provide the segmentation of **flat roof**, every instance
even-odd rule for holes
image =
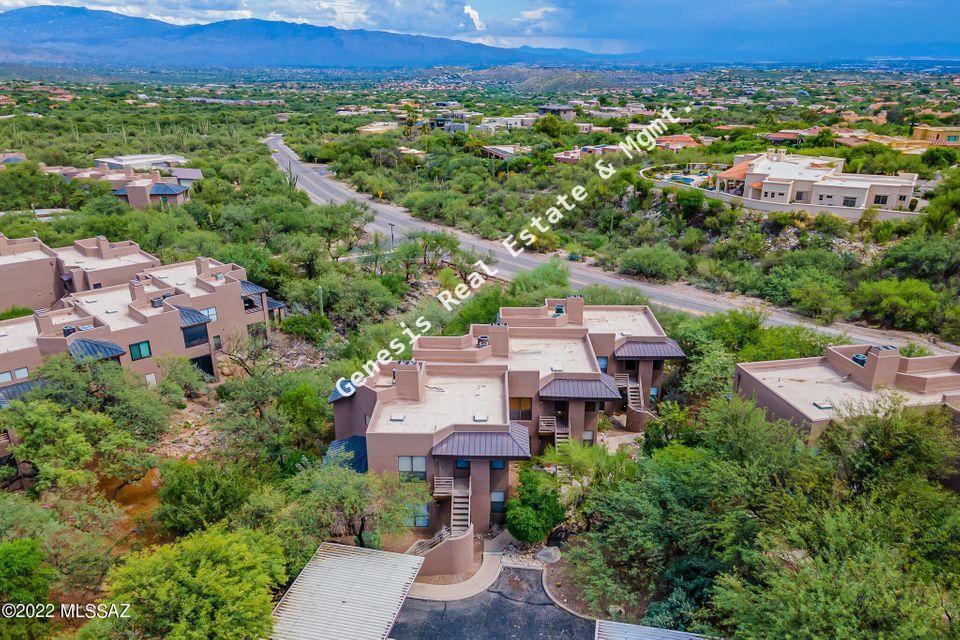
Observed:
[[[586,306],[583,313],[583,323],[591,333],[615,333],[617,338],[628,336],[664,336],[662,330],[657,327],[652,317],[652,313],[645,307],[638,307],[631,309],[592,309]]]
[[[105,258],[95,255],[85,255],[72,246],[52,249],[67,267],[79,267],[86,271],[92,271],[126,266],[148,264],[152,262],[152,258],[139,251],[130,254]]]
[[[149,275],[162,281],[167,284],[176,288],[193,297],[209,295],[209,291],[200,287],[197,282],[198,276],[195,263],[191,261],[166,265],[146,270]],[[212,278],[204,281],[216,287],[225,281]]]
[[[36,346],[37,342],[38,331],[33,316],[25,316],[27,317],[10,320],[0,323],[0,354],[16,351],[29,348]]]
[[[507,424],[505,415],[506,397],[505,381],[502,374],[477,375],[472,373],[466,376],[440,375],[428,375],[422,401],[398,399],[378,403],[370,422],[367,432],[419,433],[432,433],[454,424],[474,424],[474,416],[487,416],[486,420],[480,424]]]
[[[5,255],[0,255],[0,266],[8,264],[12,264],[36,260],[50,259],[53,256],[51,256],[39,248]]]
[[[72,298],[80,303],[81,308],[96,316],[109,326],[110,330],[120,330],[138,326],[143,324],[128,314],[128,307],[132,301],[129,285],[119,285],[110,287],[73,294]],[[161,294],[163,290],[147,282],[144,286],[144,291],[148,296]],[[154,315],[160,313],[165,309],[156,309],[148,306],[140,311],[146,315]]]
[[[810,364],[791,363],[782,369],[750,370],[751,374],[768,388],[797,408],[813,422],[832,419],[837,408],[875,400],[890,392],[895,392],[904,398],[905,405],[922,405],[939,403],[944,392],[921,394],[896,387],[882,388],[873,390],[867,389],[825,364],[815,362]],[[818,408],[813,402],[828,404],[834,408]]]
[[[386,640],[423,562],[424,557],[330,543],[323,543],[284,595],[273,611],[274,629],[269,637],[273,640]]]
[[[564,372],[599,372],[599,366],[591,354],[586,337],[576,337],[560,338],[548,337],[536,338],[516,337],[510,336],[508,369],[515,371],[539,371],[542,378],[556,372],[557,367]]]

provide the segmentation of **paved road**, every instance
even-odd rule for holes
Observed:
[[[494,266],[504,278],[532,269],[548,261],[549,257],[529,252],[514,256],[499,242],[488,241],[451,228],[442,226],[413,217],[406,209],[392,204],[379,202],[334,179],[329,173],[301,162],[296,153],[284,144],[281,135],[270,135],[265,141],[279,167],[297,178],[298,187],[307,193],[313,202],[320,204],[340,204],[353,200],[368,203],[376,217],[367,228],[370,232],[379,231],[387,236],[393,232],[397,241],[410,232],[425,230],[445,231],[457,236],[462,246],[483,254],[490,252],[498,259]],[[903,344],[910,342],[925,344],[938,352],[951,352],[959,349],[943,343],[931,344],[926,338],[906,332],[875,329],[847,323],[836,323],[827,327],[820,326],[797,314],[774,307],[752,298],[709,293],[685,284],[658,284],[643,282],[582,264],[569,263],[571,285],[577,289],[591,284],[637,288],[655,304],[689,313],[707,314],[731,310],[761,307],[766,311],[768,325],[800,325],[835,334],[846,334],[853,341],[874,344]]]
[[[540,572],[536,570],[512,568],[505,568],[496,583],[480,594],[463,600],[447,602],[434,602],[408,598],[401,609],[396,623],[390,635],[397,640],[592,640],[594,636],[594,622],[576,616],[556,606],[543,590]]]

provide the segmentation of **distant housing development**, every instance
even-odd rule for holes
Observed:
[[[788,154],[782,148],[761,153],[736,155],[733,166],[717,175],[719,192],[765,202],[785,204],[806,204],[850,208],[906,209],[914,191],[918,176],[913,173],[903,173],[897,176],[843,173],[844,158]]]
[[[165,176],[157,169],[152,169],[147,173],[137,173],[132,163],[120,168],[101,159],[96,167],[83,169],[66,166],[52,166],[40,165],[41,170],[47,173],[61,175],[65,180],[84,179],[104,181],[110,184],[113,195],[135,208],[142,209],[154,205],[181,205],[189,200],[189,190],[192,184],[202,178],[202,173],[195,169],[168,169],[174,175]]]
[[[336,438],[331,450],[344,452],[357,468],[379,472],[396,472],[429,482],[435,498],[414,521],[416,528],[436,535],[416,548],[425,558],[423,575],[461,573],[471,566],[474,533],[483,533],[502,520],[509,483],[509,460],[525,460],[544,451],[547,446],[573,440],[591,445],[597,438],[599,415],[624,409],[627,428],[639,432],[650,417],[649,403],[659,398],[664,362],[685,357],[677,343],[667,337],[649,309],[643,306],[586,306],[581,296],[570,296],[533,308],[501,308],[497,324],[475,326],[464,336],[422,336],[413,344],[413,360],[390,363],[347,396],[352,389],[335,389],[330,399],[334,406]]]
[[[132,242],[111,242],[102,237],[75,241],[70,247],[50,248],[36,238],[8,239],[0,233],[0,281],[11,284],[0,291],[0,310],[19,305],[35,309],[34,314],[0,322],[0,388],[30,379],[46,356],[66,351],[79,361],[86,358],[115,360],[152,383],[164,374],[157,358],[169,355],[186,357],[200,369],[216,378],[214,355],[226,340],[255,331],[269,335],[269,321],[283,314],[284,305],[268,297],[264,288],[246,280],[244,268],[201,257],[193,261],[165,265]]]

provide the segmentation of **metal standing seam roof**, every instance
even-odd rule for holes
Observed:
[[[286,304],[280,301],[274,299],[268,296],[267,297],[267,309],[270,310],[281,309],[286,308]]]
[[[36,378],[16,383],[0,388],[0,409],[9,407],[10,402],[20,399],[25,393],[45,383],[42,378]]]
[[[675,340],[669,338],[665,341],[652,342],[632,341],[626,342],[615,349],[614,354],[615,358],[632,359],[678,359],[687,357]]]
[[[603,620],[597,620],[595,630],[595,640],[708,640],[707,636],[646,626],[636,625]]]
[[[510,423],[508,431],[458,431],[449,435],[433,447],[432,455],[437,456],[457,457],[526,459],[531,457],[530,450],[530,438],[528,428],[516,423]]]
[[[346,394],[341,391],[339,385],[335,384],[328,397],[328,403],[332,403],[352,395],[352,393]],[[355,391],[356,389],[352,382],[346,381],[343,386]]]
[[[423,562],[423,557],[323,542],[274,609],[274,628],[270,640],[386,640]]]
[[[68,346],[68,350],[75,360],[79,362],[89,358],[96,360],[104,360],[119,357],[127,352],[118,345],[112,342],[88,339],[84,338],[79,338],[72,341]]]
[[[252,282],[245,280],[241,280],[242,295],[246,296],[249,295],[257,295],[268,292],[265,288]]]
[[[365,436],[354,435],[349,437],[333,441],[328,448],[323,459],[323,464],[329,464],[340,461],[358,473],[366,473],[368,469],[366,440]]]
[[[621,400],[621,395],[613,377],[602,373],[600,379],[577,379],[561,378],[550,381],[540,389],[539,394],[541,398],[582,399],[587,400]]]
[[[179,313],[180,323],[180,328],[188,327],[208,323],[211,321],[209,317],[197,310],[187,307],[178,305],[174,305],[177,309]]]

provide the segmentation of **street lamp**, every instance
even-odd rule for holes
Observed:
[[[389,222],[390,229],[391,235],[391,248],[394,248],[395,243],[394,238],[394,231],[395,223]]]

